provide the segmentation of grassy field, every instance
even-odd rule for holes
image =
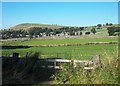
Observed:
[[[16,52],[20,53],[21,58],[22,57],[26,57],[25,56],[28,51],[30,54],[36,53],[34,52],[38,52],[41,53],[41,57],[44,58],[49,57],[47,58],[52,57],[50,58],[54,57],[58,57],[68,59],[89,59],[95,54],[101,54],[101,55],[105,53],[106,52],[109,54],[111,54],[116,51],[117,45],[118,44],[106,44],[108,45],[104,44],[101,44],[97,45],[89,45],[73,46],[65,46],[49,47],[34,47],[23,49],[4,49],[2,52],[3,55],[8,56],[12,55],[13,52]]]
[[[21,58],[27,57],[26,56],[27,51],[30,57],[31,56],[35,54],[33,53],[39,52],[40,54],[40,58],[57,58],[70,59],[91,60],[93,55],[98,54],[100,54],[101,59],[102,67],[100,70],[92,71],[89,77],[85,77],[87,76],[83,73],[86,71],[84,71],[79,68],[73,71],[72,73],[72,68],[71,70],[67,65],[65,69],[58,72],[52,76],[51,77],[52,81],[48,84],[63,84],[65,80],[69,80],[64,84],[118,84],[118,69],[117,71],[118,65],[118,44],[101,44],[83,45],[89,42],[118,42],[118,37],[107,37],[97,38],[90,36],[92,37],[69,38],[57,39],[39,39],[21,40],[8,40],[3,42],[3,45],[6,46],[32,46],[29,48],[24,48],[6,49],[0,50],[0,53],[2,50],[2,55],[5,56],[12,56],[12,53],[15,52],[19,53]],[[59,44],[84,44],[82,45],[63,46],[54,46],[50,47],[48,46],[41,46],[44,45],[57,45]],[[71,77],[70,79],[67,78]]]
[[[118,77],[119,76],[118,71],[118,55],[117,57],[118,52],[113,52],[110,54],[106,52],[103,53],[105,54],[101,56],[101,58],[102,68],[100,68],[95,71],[91,71],[89,77],[86,77],[85,71],[80,68],[79,67],[74,70],[74,73],[71,68],[72,67],[66,66],[66,68],[65,69],[58,72],[54,75],[51,77],[54,79],[53,82],[50,83],[57,84],[102,84],[104,85],[109,84],[113,85],[114,84],[119,84],[118,81],[119,80]]]
[[[19,46],[17,45],[22,46],[35,46],[48,45],[63,44],[85,44],[89,42],[111,42],[118,41],[118,37],[113,37],[99,38],[94,38],[90,37],[92,38],[85,37],[87,38],[83,37],[78,37],[80,38],[70,38],[56,39],[58,38],[52,39],[40,39],[42,40],[36,39],[24,40],[20,40],[14,41],[16,40],[12,41],[7,41],[3,42],[3,45],[10,46]]]

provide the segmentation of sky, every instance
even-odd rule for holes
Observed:
[[[2,29],[5,29],[14,26],[18,24],[25,23],[32,23],[49,24],[56,24],[60,25],[75,26],[90,26],[100,24],[104,24],[108,22],[116,24],[117,22],[118,24],[118,3],[116,2],[2,2]]]
[[[118,2],[120,0],[1,0],[4,2]]]

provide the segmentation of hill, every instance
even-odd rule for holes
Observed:
[[[63,27],[69,27],[67,26],[62,26],[54,24],[50,25],[51,24],[41,24],[27,23],[22,23],[24,24],[19,24],[8,29],[18,30],[21,29],[25,30],[29,30],[31,27],[37,27],[46,28],[46,27],[50,29],[50,28],[53,29],[57,29]]]
[[[46,28],[47,27],[49,29],[57,29],[63,27],[78,27],[76,26],[62,26],[55,24],[43,24],[29,23],[21,23],[23,24],[19,24],[15,26],[8,28],[10,29],[17,30],[21,29],[26,30],[28,30],[32,27],[37,27]],[[86,29],[88,31],[92,28],[96,26],[87,26]],[[114,24],[111,26],[120,26],[118,24]],[[103,26],[100,28],[105,28],[110,26]],[[80,26],[79,25],[79,27],[80,27]]]

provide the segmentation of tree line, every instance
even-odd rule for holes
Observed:
[[[7,29],[9,30],[3,29],[5,30],[1,30],[0,32],[2,35],[2,39],[14,38],[27,37],[25,36],[29,33],[27,31],[23,30],[17,30]]]
[[[51,36],[55,35],[60,36],[60,34],[65,35],[75,36],[76,35],[83,35],[82,30],[84,30],[88,27],[63,27],[56,29],[52,29],[45,27],[44,28],[40,27],[33,27],[29,28],[29,30],[25,30],[19,29],[21,30],[6,29],[0,31],[1,34],[2,32],[2,35],[0,35],[2,39],[15,38],[16,38],[30,37],[31,38],[36,37]],[[115,36],[120,34],[119,32],[120,30],[120,26],[119,28],[111,25],[113,24],[111,23],[106,23],[105,27],[106,26],[108,26],[107,28],[109,36]],[[97,24],[94,28],[93,26],[90,31],[85,32],[86,35],[92,34],[90,33],[96,34],[97,30],[96,32],[96,29],[102,29],[102,26],[105,26],[101,24]]]
[[[45,28],[37,27],[32,27],[28,30],[21,30],[23,29],[18,30],[8,29],[9,30],[5,29],[0,31],[2,34],[2,39],[15,38],[29,37],[32,38],[33,36],[38,37],[36,36],[42,37],[44,34],[45,36],[56,35],[62,33],[65,35],[67,32],[67,34],[73,36],[71,35],[75,35],[75,31],[76,32],[84,30],[84,27],[64,27],[56,29],[50,29],[46,27]],[[81,31],[80,34],[81,35],[82,35]],[[79,34],[77,33],[76,33],[77,35]]]

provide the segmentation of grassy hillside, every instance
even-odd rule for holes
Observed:
[[[24,24],[19,24],[8,29],[17,30],[21,30],[19,29],[28,30],[32,27],[38,27],[52,29],[56,29],[64,27],[78,27],[76,26],[62,26],[54,24],[50,25],[51,24],[42,24],[28,23],[22,23]],[[87,31],[91,32],[91,29],[95,28],[96,30],[96,34],[93,35],[99,36],[103,35],[101,36],[108,36],[109,35],[108,32],[107,28],[110,27],[112,27],[108,25],[109,26],[100,26],[102,27],[94,26],[88,26],[84,28],[85,29],[81,31],[85,34],[85,32],[89,32]],[[111,25],[116,27],[120,25],[116,24],[113,24],[114,25]],[[80,27],[80,26],[79,25],[79,27]]]
[[[17,30],[21,29],[26,30],[30,29],[32,27],[37,27],[46,28],[46,27],[50,29],[50,28],[53,29],[57,29],[62,27],[66,27],[64,26],[56,25],[44,24],[40,24],[28,23],[22,23],[24,24],[20,24],[12,27],[9,29]]]

